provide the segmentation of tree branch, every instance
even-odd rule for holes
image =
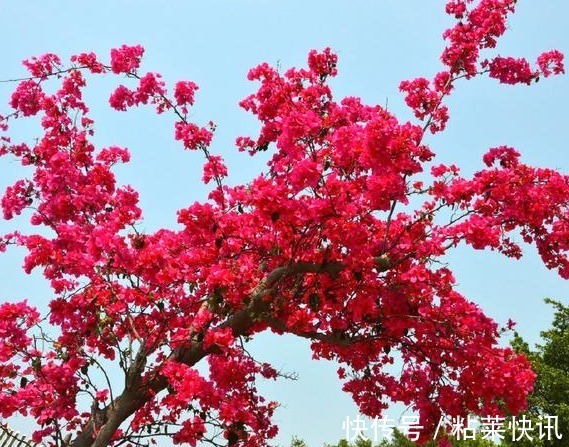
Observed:
[[[122,423],[131,416],[155,395],[167,388],[166,378],[157,372],[143,382],[143,376],[148,354],[143,343],[127,372],[124,391],[108,406],[103,409],[96,409],[84,429],[71,443],[71,447],[106,447]],[[345,268],[345,264],[338,262],[330,262],[319,264],[311,262],[300,261],[276,268],[263,279],[252,292],[247,306],[236,312],[221,324],[221,328],[231,328],[234,336],[246,335],[253,324],[261,318],[272,326],[283,330],[287,329],[283,323],[266,315],[272,302],[263,299],[268,295],[274,293],[281,282],[288,277],[310,273],[322,273],[334,278]],[[175,349],[167,358],[187,365],[192,366],[208,355],[216,352],[219,348],[215,346],[204,348],[203,341],[193,336],[189,344]],[[339,334],[326,334],[314,332],[297,333],[297,336],[328,342],[341,346],[347,346],[353,343],[353,339],[343,337]],[[385,271],[392,267],[386,255],[374,258],[378,271]]]

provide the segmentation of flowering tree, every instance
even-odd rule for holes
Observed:
[[[459,81],[486,75],[506,84],[531,84],[546,76],[563,73],[562,54],[555,50],[540,55],[534,68],[524,59],[491,55],[515,6],[516,0],[449,0],[445,10],[456,22],[446,32],[441,71],[432,79],[418,78],[399,85],[418,122],[401,122],[382,106],[368,106],[352,96],[335,102],[327,81],[336,74],[337,57],[329,50],[309,52],[307,68],[289,70],[282,74],[265,63],[251,70],[248,79],[260,82],[258,91],[241,102],[241,107],[257,116],[261,125],[259,136],[237,138],[237,147],[252,154],[269,150],[272,155],[265,171],[245,185],[228,187],[225,161],[209,149],[215,125],[197,126],[188,118],[197,86],[191,81],[176,82],[171,95],[159,74],[141,71],[142,46],[125,46],[112,50],[108,64],[91,52],[73,56],[67,66],[54,53],[24,61],[30,76],[19,81],[9,103],[13,110],[0,118],[0,154],[17,158],[32,174],[8,187],[1,201],[5,220],[25,213],[38,232],[14,232],[1,237],[0,250],[15,245],[26,248],[25,272],[40,268],[54,292],[45,314],[25,302],[0,304],[0,417],[31,416],[39,426],[32,439],[54,445],[79,447],[145,443],[165,434],[176,442],[263,446],[278,432],[271,420],[276,405],[257,394],[256,378],[278,378],[278,370],[251,357],[245,344],[264,330],[311,339],[314,358],[333,359],[342,365],[337,372],[364,415],[379,416],[389,399],[411,405],[420,415],[426,437],[443,415],[498,414],[522,410],[535,377],[526,358],[498,345],[499,327],[456,290],[452,271],[440,262],[449,249],[463,243],[518,259],[522,251],[510,236],[519,233],[525,242],[535,244],[546,266],[569,278],[568,177],[550,169],[539,169],[523,164],[516,149],[503,146],[489,149],[483,159],[486,167],[470,177],[461,176],[458,166],[434,164],[435,152],[424,143],[425,134],[443,132],[449,116],[445,101]],[[203,183],[212,185],[207,202],[192,204],[178,212],[179,229],[146,234],[140,230],[142,217],[136,190],[117,184],[112,166],[130,160],[127,148],[93,146],[94,123],[82,96],[88,77],[113,74],[127,79],[110,94],[110,107],[122,111],[144,104],[175,117],[174,138],[203,163]],[[11,121],[40,116],[41,136],[33,142],[12,141],[8,132]],[[394,376],[387,367],[397,359],[402,365],[400,374]]]

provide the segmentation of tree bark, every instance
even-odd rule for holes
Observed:
[[[96,409],[83,430],[71,443],[71,447],[106,447],[122,423],[131,416],[154,396],[168,387],[166,379],[157,373],[147,381],[142,382],[147,353],[142,345],[134,361],[127,374],[124,391],[113,402],[103,409]],[[254,323],[269,310],[271,303],[265,300],[266,296],[276,291],[278,286],[285,278],[308,273],[323,273],[335,278],[345,267],[344,263],[330,262],[323,264],[317,264],[309,262],[297,262],[276,268],[263,279],[251,294],[249,304],[228,318],[221,326],[231,328],[235,337],[245,335]],[[215,346],[205,349],[201,341],[192,340],[189,346],[175,349],[168,358],[192,367],[202,359],[216,350]],[[302,337],[317,339],[331,343],[343,345],[349,342],[343,338],[332,335],[313,333],[297,334]],[[391,267],[388,259],[383,256],[374,258],[379,271],[386,271]],[[282,322],[274,321],[265,315],[266,323],[283,330]]]

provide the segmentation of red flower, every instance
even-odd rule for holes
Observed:
[[[115,74],[124,73],[133,73],[139,68],[142,57],[144,53],[144,49],[141,45],[131,46],[123,45],[119,48],[111,49],[111,69]]]

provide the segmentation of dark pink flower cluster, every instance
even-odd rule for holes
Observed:
[[[322,78],[330,76],[337,76],[337,64],[338,58],[336,54],[332,53],[331,48],[325,48],[322,52],[318,52],[314,50],[310,51],[308,57],[308,66],[311,71],[315,74]]]
[[[39,111],[41,107],[41,104],[44,98],[44,93],[40,85],[34,80],[27,80],[20,83],[12,95],[10,105],[13,109],[23,114],[23,116],[29,116],[36,115]]]
[[[532,70],[527,60],[523,58],[503,57],[495,57],[488,63],[489,75],[492,78],[498,79],[500,83],[509,84],[514,84],[523,83],[529,85],[537,77],[539,73]]]
[[[191,123],[177,122],[175,128],[175,139],[183,142],[184,148],[190,150],[195,150],[201,147],[209,145],[213,136],[213,133],[205,127],[200,127],[195,124]]]
[[[399,89],[406,94],[405,99],[406,103],[413,111],[416,117],[422,120],[427,119],[429,130],[434,133],[444,130],[448,119],[448,108],[442,104],[442,100],[444,93],[449,87],[447,83],[441,84],[436,84],[434,89],[430,87],[430,82],[424,78],[418,78],[411,81],[404,81],[400,83]]]
[[[194,105],[194,96],[196,91],[198,87],[194,82],[190,81],[180,81],[176,83],[174,93],[174,97],[176,100],[176,104],[180,106],[190,105]]]
[[[440,58],[446,68],[435,76],[432,82],[424,78],[401,82],[400,90],[406,94],[405,99],[417,118],[425,122],[424,128],[434,133],[444,130],[449,117],[448,110],[443,103],[444,99],[451,91],[455,82],[462,78],[471,78],[488,72],[489,77],[497,79],[500,83],[511,84],[538,82],[540,74],[546,76],[563,73],[563,55],[557,50],[546,52],[537,58],[537,68],[532,68],[526,58],[520,58],[496,56],[489,59],[482,59],[484,51],[496,47],[499,39],[507,29],[507,19],[515,10],[516,0],[451,0],[446,3],[446,12],[456,20],[456,24],[444,32],[443,37],[448,42]]]
[[[131,107],[135,104],[135,95],[133,91],[123,85],[119,85],[112,93],[109,98],[109,103],[112,108],[119,111],[125,111]]]
[[[51,53],[47,53],[39,57],[32,57],[31,59],[23,61],[23,65],[27,68],[29,73],[34,77],[40,78],[44,78],[57,72],[61,64],[60,58],[56,55]]]
[[[515,236],[535,245],[546,266],[569,279],[569,177],[556,171],[524,165],[519,152],[508,146],[491,147],[482,159],[482,169],[471,176],[462,176],[458,165],[432,164],[436,152],[424,142],[425,131],[443,132],[450,114],[443,100],[452,93],[458,80],[487,74],[503,83],[526,83],[563,71],[563,56],[555,50],[541,55],[534,70],[524,59],[505,57],[481,59],[484,50],[496,47],[515,0],[449,0],[445,10],[457,22],[445,33],[444,68],[432,80],[420,77],[399,86],[419,123],[403,122],[381,105],[367,105],[355,97],[336,100],[327,81],[337,74],[337,56],[329,50],[309,52],[307,66],[281,72],[263,63],[247,74],[259,87],[240,104],[261,122],[258,135],[237,137],[237,148],[251,154],[268,153],[267,169],[245,184],[227,186],[228,171],[221,156],[210,152],[215,124],[198,125],[187,118],[198,86],[189,80],[175,83],[172,97],[159,73],[139,72],[143,47],[126,45],[112,51],[109,66],[90,53],[75,55],[68,69],[52,54],[25,63],[34,78],[18,83],[9,103],[13,110],[0,118],[0,155],[14,157],[32,173],[8,186],[0,202],[5,220],[27,215],[33,228],[0,237],[0,253],[15,244],[25,250],[24,271],[41,270],[54,292],[45,317],[26,303],[0,305],[0,416],[30,416],[42,427],[33,434],[36,441],[71,437],[87,444],[108,445],[137,442],[149,433],[172,434],[175,442],[195,445],[216,434],[230,445],[261,447],[278,431],[271,419],[277,406],[259,394],[256,380],[278,378],[276,369],[251,357],[246,344],[264,330],[310,339],[314,357],[340,362],[339,376],[364,415],[379,416],[391,399],[409,405],[420,414],[425,440],[443,415],[516,413],[523,409],[534,378],[527,359],[499,345],[499,326],[457,290],[452,271],[441,263],[451,248],[464,244],[518,258],[523,254]],[[130,161],[129,150],[115,146],[98,148],[93,139],[94,125],[82,95],[87,86],[86,74],[126,74],[109,96],[110,107],[122,111],[144,104],[175,115],[174,139],[203,159],[203,184],[213,184],[208,199],[178,210],[178,227],[145,232],[137,192],[115,179],[114,165]],[[39,115],[40,137],[29,141],[12,141],[8,133],[10,120]],[[122,380],[100,383],[111,363]],[[53,79],[59,84],[52,95],[42,86]],[[397,357],[401,363],[396,372],[391,366]]]
[[[136,72],[140,65],[144,52],[144,48],[140,45],[131,46],[123,45],[119,48],[113,49],[111,51],[111,56],[110,67],[113,73],[119,74],[122,73],[128,74]]]
[[[88,53],[83,53],[76,55],[74,55],[70,58],[71,62],[75,63],[82,67],[85,67],[89,69],[91,73],[96,74],[104,73],[108,69],[102,63],[98,61],[96,54],[92,52]]]
[[[538,57],[537,63],[541,71],[545,77],[552,75],[557,75],[565,73],[564,66],[563,62],[564,56],[560,51],[556,50],[551,50],[553,51],[545,52]]]
[[[208,161],[204,164],[202,181],[207,184],[213,179],[219,179],[227,176],[228,172],[227,168],[221,156],[215,155],[210,155]]]

